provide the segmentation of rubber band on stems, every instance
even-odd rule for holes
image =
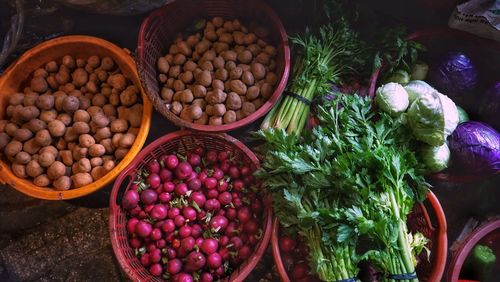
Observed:
[[[413,273],[397,274],[391,274],[387,275],[387,278],[395,280],[408,280],[417,279],[417,276],[416,272],[411,272]]]
[[[297,94],[293,92],[287,91],[286,92],[285,90],[284,95],[289,96],[307,105],[308,106],[310,106],[312,102],[306,98]]]

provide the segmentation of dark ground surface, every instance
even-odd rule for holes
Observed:
[[[71,201],[46,201],[29,198],[9,187],[0,186],[0,281],[118,281],[126,279],[114,257],[109,238],[107,222],[109,210],[108,204],[111,187],[109,186],[89,196]],[[45,1],[26,1],[32,4],[32,15],[27,20],[22,46],[27,49],[38,40],[50,37],[55,34],[86,34],[101,37],[131,50],[135,49],[138,30],[144,15],[134,16],[106,16],[91,14],[50,5]],[[476,183],[464,185],[455,185],[447,183],[435,183],[434,191],[443,205],[447,219],[450,246],[458,236],[469,218],[475,218],[481,221],[488,217],[500,214],[500,175],[498,177]],[[391,25],[403,23],[413,29],[446,24],[450,9],[446,1],[436,1],[443,3],[440,7],[429,10],[427,5],[433,1],[400,1],[378,1],[376,5],[366,1],[359,1],[362,10],[370,10],[371,14],[360,20],[360,25],[369,25],[375,23]],[[314,8],[309,1],[292,1],[294,5],[289,5],[287,0],[272,0],[271,3],[282,18],[288,30],[302,29],[304,22],[315,22]],[[177,129],[155,112],[147,143]],[[257,281],[272,269],[272,255],[267,254],[254,275],[247,281]],[[256,128],[258,121],[255,125],[229,134],[246,141],[246,132]],[[0,0],[0,15],[5,15],[6,11],[5,0]],[[422,18],[422,9],[427,11]],[[0,20],[4,25],[6,20]]]

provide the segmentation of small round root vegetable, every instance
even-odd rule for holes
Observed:
[[[230,92],[227,96],[227,98],[225,104],[227,109],[232,110],[238,110],[240,109],[242,105],[242,101],[240,96],[236,93],[234,92]]]
[[[120,101],[122,105],[127,106],[131,106],[137,103],[139,90],[138,89],[135,85],[129,85],[120,95]]]
[[[91,171],[91,175],[94,181],[95,181],[103,177],[107,172],[102,166],[95,166],[97,167],[93,167]]]
[[[224,124],[228,124],[236,121],[236,115],[235,111],[231,110],[229,110],[224,114],[223,119]]]
[[[44,170],[36,160],[31,160],[26,166],[26,171],[27,175],[34,178],[42,174]]]
[[[47,170],[47,174],[49,178],[50,179],[55,180],[64,175],[65,175],[66,171],[66,167],[63,163],[59,161],[56,161],[52,163]]]
[[[91,117],[93,123],[99,128],[105,127],[109,125],[110,121],[111,120],[102,113],[103,112],[98,112]]]
[[[72,184],[72,180],[67,176],[62,176],[53,182],[53,185],[56,190],[63,191],[70,189]]]
[[[16,140],[12,140],[12,141],[8,143],[5,147],[4,153],[8,156],[14,157],[16,155],[23,149],[23,143],[20,142]]]
[[[77,171],[80,172],[87,172],[87,173],[91,171],[92,167],[91,168],[90,160],[86,158],[81,158],[77,163]]]
[[[57,120],[53,120],[48,123],[48,129],[50,133],[53,137],[59,137],[63,136],[66,130],[66,128],[65,124],[61,121],[56,119]]]
[[[73,182],[75,187],[76,188],[82,187],[89,184],[93,182],[93,180],[92,176],[88,173],[77,173],[70,177]]]
[[[127,83],[126,78],[121,74],[116,74],[109,76],[107,82],[110,85],[118,91],[122,91],[126,89]]]
[[[75,122],[72,127],[71,126],[73,133],[77,135],[86,134],[90,132],[90,128],[88,124],[88,123],[80,121],[76,122]],[[69,129],[68,130],[69,132]]]
[[[17,163],[25,165],[26,164],[30,161],[31,161],[31,155],[25,152],[22,151],[17,154],[16,153],[15,159]]]
[[[48,87],[48,84],[45,78],[40,76],[36,76],[38,77],[34,77],[31,81],[30,86],[32,90],[39,93],[43,93],[47,91]]]
[[[99,157],[105,154],[106,151],[104,146],[100,144],[95,144],[91,146],[90,145],[88,152],[91,157]]]
[[[116,165],[114,161],[112,160],[106,160],[105,162],[104,160],[103,167],[106,172],[107,172],[111,171],[115,166]]]
[[[20,178],[27,178],[28,176],[26,172],[26,166],[21,164],[13,163],[11,166],[12,171],[14,174],[15,175]]]
[[[119,142],[119,147],[122,148],[130,148],[133,144],[135,140],[136,136],[134,134],[130,133],[124,133]]]
[[[23,144],[23,150],[28,153],[32,155],[36,154],[40,149],[41,146],[38,145],[36,141],[35,143],[35,139],[31,139],[29,140]]]
[[[77,161],[81,159],[86,157],[88,153],[89,149],[88,148],[84,148],[79,146],[75,146],[72,150],[72,156],[74,161]]]
[[[128,153],[129,149],[125,148],[120,148],[116,150],[114,155],[117,160],[119,160],[123,159],[126,155]]]
[[[52,143],[52,139],[50,133],[47,129],[43,129],[39,131],[38,131],[35,136],[35,139],[34,139],[37,144],[41,146],[47,146],[51,144]]]
[[[112,121],[111,124],[110,129],[111,127],[111,132],[116,133],[121,133],[126,132],[128,128],[128,124],[126,120],[124,119],[116,119]]]
[[[33,133],[28,129],[22,128],[18,129],[14,132],[14,138],[17,140],[21,142],[24,142],[33,137]]]
[[[62,103],[62,107],[64,111],[71,114],[78,110],[80,106],[80,100],[76,97],[72,96],[68,96],[66,97],[65,97]]]
[[[33,182],[36,186],[43,187],[49,186],[51,182],[50,180],[46,174],[42,174],[34,178]]]
[[[72,152],[69,150],[63,150],[59,152],[59,154],[63,163],[67,166],[71,166],[73,163],[73,159]]]
[[[90,120],[90,116],[88,112],[84,110],[78,109],[80,110],[75,111],[75,112],[73,115],[73,121],[76,122],[80,121],[83,122],[88,123]]]
[[[88,134],[83,134],[81,135],[80,135],[78,139],[79,139],[79,144],[81,147],[88,148],[95,144],[95,138]]]
[[[42,153],[41,152],[38,159],[38,163],[43,167],[49,167],[55,160],[55,156],[52,152],[46,151]]]

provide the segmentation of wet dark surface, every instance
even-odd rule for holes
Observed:
[[[78,199],[62,202],[50,202],[31,199],[12,190],[8,187],[0,187],[0,198],[6,198],[5,202],[0,201],[0,281],[36,280],[103,281],[123,280],[124,276],[118,271],[119,267],[113,256],[109,242],[107,230],[107,220],[109,197],[112,186],[110,185],[92,194]],[[43,1],[26,1],[29,12],[20,46],[10,59],[11,63],[16,56],[39,41],[62,34],[82,34],[101,37],[130,50],[135,50],[138,32],[141,22],[145,15],[127,16],[113,16],[92,14],[61,7],[51,2]],[[481,222],[490,217],[500,215],[500,174],[495,177],[474,183],[460,184],[433,182],[433,190],[441,202],[447,219],[449,246],[453,243],[469,219],[474,218]],[[372,26],[384,24],[392,26],[403,23],[413,29],[438,25],[445,25],[451,11],[447,1],[436,1],[442,4],[437,4],[432,1],[375,1],[355,1],[364,15],[358,22],[358,26]],[[300,29],[307,23],[312,26],[319,21],[313,12],[320,7],[310,4],[312,1],[295,1],[291,6],[287,0],[271,0],[270,3],[281,17],[288,31]],[[152,119],[151,128],[146,145],[162,135],[178,130],[155,110]],[[9,21],[6,0],[0,0],[0,36],[3,36]],[[257,121],[253,125],[228,133],[248,144],[248,132],[256,129],[261,121]],[[268,272],[273,264],[272,257],[269,253],[259,268],[261,273]],[[79,241],[70,241],[79,232],[90,235],[74,239]],[[43,264],[33,268],[31,263],[36,264],[43,260]],[[427,11],[424,18],[418,13],[423,10]],[[433,9],[429,10],[429,5],[437,5]],[[94,271],[95,275],[87,275],[89,271]],[[252,277],[250,281],[257,281],[258,277]],[[78,226],[72,221],[82,221]],[[75,255],[75,250],[82,253]],[[40,244],[37,250],[36,244]]]

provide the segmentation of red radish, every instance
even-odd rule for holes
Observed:
[[[150,255],[146,253],[147,254],[143,254],[140,259],[141,264],[146,267],[150,265],[151,263],[150,259]]]
[[[158,195],[154,190],[150,189],[145,189],[140,195],[140,199],[142,203],[146,205],[150,205],[156,202]]]
[[[171,219],[169,219],[165,221],[161,228],[165,233],[170,233],[174,231],[175,229],[175,224],[173,220]]]
[[[223,192],[228,190],[229,186],[229,184],[226,180],[222,179],[218,181],[217,189],[219,192]]]
[[[175,190],[175,186],[177,186],[172,182],[166,182],[163,184],[162,191],[171,193],[172,192]]]
[[[238,210],[237,214],[238,220],[243,223],[245,223],[249,221],[252,217],[252,214],[249,208],[247,207],[242,207]]]
[[[200,282],[213,282],[214,279],[213,278],[212,274],[205,272],[204,274],[203,272],[200,278]]]
[[[177,235],[173,232],[169,233],[167,233],[165,237],[165,240],[170,243],[172,243],[175,239],[175,235]]]
[[[219,239],[219,241],[220,245],[224,247],[228,245],[230,241],[229,237],[225,235],[223,237],[222,235]]]
[[[217,180],[221,180],[224,176],[224,172],[219,168],[214,168],[212,176],[213,177]]]
[[[233,236],[239,232],[237,229],[236,224],[235,222],[230,222],[226,228],[225,230],[225,234],[228,236]]]
[[[193,224],[191,227],[191,235],[195,238],[201,237],[203,233],[203,231],[202,227],[198,224]]]
[[[233,205],[237,208],[239,208],[243,206],[243,203],[240,198],[237,198],[233,199]]]
[[[258,199],[254,199],[251,204],[251,208],[254,213],[259,214],[263,211],[263,207],[262,202]]]
[[[156,241],[161,239],[162,237],[162,233],[160,229],[158,228],[154,228],[151,233],[150,235],[151,239]]]
[[[295,264],[291,272],[291,276],[295,281],[304,277],[308,274],[309,270],[308,266],[306,262],[302,262]]]
[[[211,199],[215,199],[219,196],[219,192],[215,189],[210,189],[212,190],[208,190],[207,195],[208,198]]]
[[[168,155],[166,159],[166,163],[165,164],[168,168],[172,170],[176,168],[178,166],[179,162],[179,161],[176,155]]]
[[[184,183],[178,183],[175,188],[175,193],[178,195],[182,196],[187,194],[188,190],[188,188],[186,184]]]
[[[146,249],[148,253],[152,253],[153,251],[157,250],[157,248],[155,244],[153,243],[155,242],[151,242],[151,241],[146,244]],[[149,239],[148,237],[147,239]]]
[[[296,246],[296,241],[290,237],[288,236],[281,236],[283,237],[279,238],[279,244],[280,250],[286,253],[288,253],[294,251]]]
[[[177,227],[180,227],[184,225],[185,223],[185,219],[182,215],[178,215],[174,218],[174,222]]]
[[[153,160],[151,160],[147,165],[147,169],[150,174],[157,173],[160,171],[160,166],[159,162],[155,159]]]
[[[246,176],[251,174],[251,171],[249,167],[248,166],[244,166],[240,168],[240,172],[242,176]]]
[[[141,209],[139,206],[137,206],[135,207],[129,211],[130,215],[132,216],[136,216],[140,213]]]
[[[140,197],[139,198],[139,193],[135,190],[127,190],[124,195],[122,201],[122,207],[128,210],[130,210],[136,208],[138,205]]]
[[[166,218],[167,217],[168,209],[166,205],[160,204],[156,204],[158,205],[154,205],[154,206],[149,214],[153,220],[162,220]]]
[[[257,223],[254,219],[250,219],[252,220],[246,222],[243,227],[244,232],[251,235],[251,234],[255,234],[258,231],[259,227]]]
[[[174,248],[169,247],[168,249],[167,247],[167,256],[169,259],[173,259],[176,258],[176,252]]]
[[[160,261],[162,256],[161,251],[160,249],[156,249],[149,253],[150,255],[150,259],[152,263],[156,263]]]
[[[224,161],[222,162],[221,162],[219,167],[220,167],[221,170],[225,173],[227,173],[228,172],[231,165],[230,164],[228,161]]]
[[[149,236],[152,231],[152,227],[149,223],[142,220],[138,222],[135,227],[135,233],[139,236],[144,238]]]
[[[179,236],[183,238],[187,237],[191,235],[191,227],[185,225],[180,227],[178,232]]]
[[[199,208],[202,208],[204,205],[206,201],[206,199],[205,195],[201,192],[192,192],[189,199],[193,202],[195,202]]]
[[[205,152],[204,148],[200,146],[196,146],[198,147],[193,148],[192,152],[194,153],[192,154],[196,154],[200,156],[203,156]]]
[[[235,166],[231,166],[228,171],[228,173],[231,178],[236,179],[240,177],[240,170]]]
[[[129,241],[130,244],[133,249],[138,249],[142,246],[142,242],[138,239],[136,238],[131,238]]]
[[[147,218],[147,214],[146,212],[141,210],[137,216],[138,219],[143,219]]]
[[[172,180],[173,176],[173,174],[170,170],[166,168],[162,168],[159,173],[160,178],[162,182],[164,182]]]
[[[218,267],[215,271],[215,275],[219,276],[217,277],[222,277],[224,275],[225,271],[223,266]]]
[[[221,231],[222,231],[227,227],[228,223],[228,219],[224,216],[214,216],[210,222],[210,228],[214,230]]]
[[[168,210],[168,218],[173,219],[178,215],[180,214],[180,209],[176,207],[173,207]]]
[[[237,250],[241,248],[244,244],[240,237],[236,236],[234,236],[230,239],[230,243],[234,245],[232,246]]]
[[[175,282],[192,282],[194,281],[192,276],[190,274],[184,273],[180,273],[182,274],[178,274],[175,278]]]
[[[220,210],[221,207],[219,201],[215,199],[210,199],[205,202],[204,208],[209,211],[216,211]]]
[[[160,240],[157,240],[155,244],[157,248],[161,249],[165,247],[166,245],[166,240],[162,239],[158,239]]]
[[[208,189],[212,189],[216,188],[218,183],[217,184],[217,179],[213,177],[208,177],[204,182],[205,187]]]
[[[127,223],[126,228],[127,232],[131,234],[134,233],[136,224],[140,221],[136,218],[130,218]]]
[[[186,237],[181,240],[181,249],[188,252],[192,250],[194,250],[193,249],[195,245],[195,239],[192,237]]]
[[[153,173],[148,176],[148,182],[150,186],[154,189],[158,188],[160,186],[161,182],[160,176],[158,174],[154,173]]]
[[[186,161],[184,161],[180,163],[179,164],[175,169],[175,173],[177,178],[183,180],[181,179],[186,179],[192,172],[193,171],[191,165]]]
[[[196,251],[192,251],[194,252],[189,253],[187,257],[186,264],[186,268],[190,270],[191,271],[195,271],[199,270],[204,267],[206,263],[206,259],[204,255],[200,252]]]
[[[184,180],[186,183],[193,179],[197,179],[198,175],[196,172],[196,171],[193,170]]]
[[[205,171],[201,171],[198,175],[197,179],[198,178],[203,184],[205,181],[208,177],[207,173]]]
[[[237,217],[237,213],[236,209],[232,208],[227,208],[226,211],[226,217],[231,220],[235,219]]]
[[[182,261],[176,258],[168,261],[167,265],[167,269],[170,274],[175,274],[179,273],[182,269],[183,263],[182,265]]]
[[[154,263],[156,264],[151,265],[149,269],[150,273],[154,276],[158,277],[161,276],[163,270],[162,269],[161,265],[158,263]]]
[[[218,244],[217,240],[210,238],[206,238],[200,247],[201,251],[208,255],[212,254],[216,252],[218,248]]]
[[[218,211],[216,215],[224,216],[225,214],[225,210],[222,209]]]
[[[197,214],[196,210],[193,208],[188,206],[183,208],[182,213],[185,218],[191,221],[192,221],[196,220]]]
[[[252,250],[251,249],[248,245],[246,245],[242,247],[238,250],[238,256],[241,260],[245,260],[249,258],[251,254]]]
[[[206,153],[206,160],[209,164],[213,164],[213,163],[217,162],[217,152],[216,152],[212,150],[211,150]]]
[[[151,212],[154,207],[154,204],[150,204],[145,206],[144,207],[144,212],[149,213]]]
[[[225,248],[221,248],[218,252],[224,261],[230,260],[229,259],[231,254],[229,250],[228,249],[224,247]]]
[[[170,193],[166,192],[163,192],[159,194],[159,200],[163,203],[167,203],[171,201],[172,197]]]
[[[193,154],[189,154],[187,159],[190,164],[195,167],[200,165],[201,163],[201,159],[200,155],[199,155],[195,153],[191,153]]]
[[[189,190],[195,191],[199,191],[201,189],[202,183],[198,178],[194,178],[190,180],[189,180],[187,184]]]
[[[195,238],[195,245],[199,247],[203,242],[204,241],[203,237],[197,237],[199,238],[194,237],[193,235],[193,238]]]
[[[241,192],[244,188],[244,184],[242,180],[235,180],[233,183],[233,187],[234,191]]]
[[[218,157],[217,157],[220,162],[225,161],[229,158],[230,154],[230,152],[228,151],[221,151],[220,153],[219,151]]]
[[[295,260],[293,254],[289,253],[283,253],[282,252],[281,257],[283,264],[284,268],[288,271],[290,271],[292,268],[295,262]]]
[[[207,259],[207,264],[209,268],[214,269],[215,269],[219,268],[222,264],[223,259],[219,253],[215,252],[215,253],[210,254]]]
[[[254,181],[254,177],[251,175],[246,175],[248,176],[244,176],[242,179],[245,184],[248,185],[252,184]]]
[[[253,234],[249,236],[249,240],[248,240],[251,245],[253,246],[257,244],[260,238],[260,237],[255,234]]]
[[[227,192],[222,192],[224,193],[219,194],[218,199],[222,206],[223,205],[229,205],[231,203],[232,199],[231,193]]]

